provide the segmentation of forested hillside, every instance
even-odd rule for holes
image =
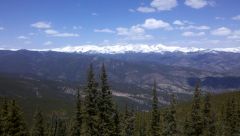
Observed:
[[[236,136],[240,134],[240,92],[230,92],[216,95],[200,91],[200,83],[197,82],[192,100],[188,102],[179,102],[174,94],[170,94],[170,105],[159,108],[160,106],[156,81],[152,84],[151,95],[151,110],[145,111],[138,110],[136,106],[126,103],[125,108],[120,110],[117,103],[113,100],[112,91],[111,91],[106,70],[103,64],[101,68],[100,81],[96,80],[92,64],[88,70],[88,74],[87,82],[83,93],[77,90],[75,102],[71,109],[71,113],[65,113],[57,111],[52,111],[52,114],[47,114],[44,107],[47,105],[40,105],[36,106],[34,116],[30,120],[32,121],[26,121],[26,112],[22,110],[23,103],[19,104],[14,99],[5,97],[1,99],[1,110],[0,114],[1,118],[0,123],[0,135],[20,136],[26,136],[30,135],[37,136],[78,136],[82,135],[95,136],[201,136],[199,135],[208,136]],[[60,107],[65,108],[61,104]]]

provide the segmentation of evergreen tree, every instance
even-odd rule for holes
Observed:
[[[34,116],[34,122],[32,132],[32,136],[44,136],[46,135],[45,128],[44,119],[41,111],[37,110]]]
[[[114,108],[113,110],[112,94],[110,88],[108,84],[107,77],[107,75],[104,64],[102,65],[101,74],[101,90],[99,96],[99,106],[98,104],[99,110],[99,132],[101,136],[108,136],[113,135],[113,116]]]
[[[3,101],[2,105],[0,107],[0,135],[6,135],[7,133],[7,124],[8,110],[8,102],[6,98],[4,98]]]
[[[135,122],[135,117],[133,109],[132,111],[129,111],[127,106],[126,105],[124,119],[125,120],[124,127],[124,136],[134,136],[134,132],[135,124],[134,126]]]
[[[57,127],[56,136],[67,136],[67,129],[65,121],[61,119],[58,119]]]
[[[176,102],[175,97],[173,94],[171,103],[170,108],[168,108],[165,114],[164,121],[164,128],[163,135],[166,136],[177,136],[177,129],[176,116],[175,118],[176,114],[176,110],[175,108]]]
[[[152,107],[152,112],[151,127],[151,132],[152,136],[160,136],[160,115],[158,109],[158,101],[157,92],[156,85],[156,81],[154,81],[153,92]]]
[[[184,136],[192,136],[192,130],[191,123],[187,116],[186,116],[184,124],[183,132]]]
[[[194,136],[198,136],[202,135],[203,127],[202,115],[201,112],[202,114],[201,107],[201,92],[198,84],[195,89],[193,100],[191,115],[191,120],[192,134],[190,135]]]
[[[112,136],[121,136],[121,129],[120,124],[121,122],[120,121],[119,112],[117,108],[115,108],[114,112],[115,110],[114,115],[114,125],[113,129],[114,127],[113,134]]]
[[[238,126],[239,126],[238,117],[237,106],[235,100],[235,99],[230,100],[232,101],[228,101],[226,110],[225,121],[225,125],[224,134],[228,136],[228,135],[231,136],[229,135],[233,136],[237,136],[240,135],[239,129]]]
[[[82,104],[80,96],[80,93],[78,89],[77,94],[76,109],[75,118],[74,123],[72,129],[73,127],[72,131],[72,134],[70,135],[75,136],[81,136],[82,125],[83,119],[82,108]]]
[[[216,134],[215,118],[215,117],[211,110],[210,95],[210,93],[206,93],[208,94],[205,97],[204,103],[203,116],[203,132],[204,136],[215,136]]]
[[[86,96],[85,97],[85,103],[86,121],[86,135],[89,136],[97,136],[99,135],[98,122],[98,105],[99,94],[97,88],[98,85],[96,81],[94,76],[92,64],[91,63],[88,74],[88,78],[87,85],[85,89]]]
[[[22,116],[22,113],[20,109],[17,105],[15,101],[16,100],[11,100],[9,107],[9,112],[7,118],[6,131],[6,135],[9,136],[28,136],[28,132],[26,128],[26,126],[24,120]]]

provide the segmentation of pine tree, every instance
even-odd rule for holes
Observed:
[[[67,136],[67,129],[65,121],[61,119],[58,119],[57,127],[56,136]]]
[[[216,134],[215,118],[215,117],[211,110],[210,95],[210,93],[206,93],[208,94],[205,97],[204,103],[203,116],[203,132],[204,136],[215,136]]]
[[[124,119],[125,123],[124,121],[124,136],[134,136],[134,131],[135,127],[134,123],[135,125],[135,117],[133,109],[131,112],[130,110],[129,112],[128,107],[126,104]]]
[[[193,100],[191,115],[191,120],[192,134],[190,135],[194,136],[198,136],[202,135],[203,127],[202,115],[201,112],[202,114],[201,107],[201,92],[198,84],[195,89]]]
[[[99,95],[97,87],[98,85],[96,81],[94,76],[92,64],[91,63],[88,74],[88,78],[87,85],[85,89],[86,96],[85,97],[85,103],[86,121],[86,135],[89,136],[97,136],[99,135],[98,122],[98,108],[99,102],[98,104]]]
[[[152,136],[160,136],[160,115],[158,109],[158,101],[157,92],[156,85],[156,81],[154,81],[153,92],[152,107],[152,112],[151,127],[151,132]]]
[[[26,126],[24,120],[22,116],[22,113],[20,109],[17,105],[15,101],[16,100],[11,100],[9,107],[9,112],[7,117],[6,134],[8,136],[8,135],[11,136],[28,136],[28,132],[26,128]]]
[[[187,116],[186,117],[184,122],[184,126],[183,131],[184,136],[192,136],[192,130],[191,123]]]
[[[4,98],[3,101],[2,105],[0,107],[0,135],[6,135],[7,133],[7,129],[6,131],[7,127],[7,123],[8,111],[9,113],[8,108],[8,102],[6,98]]]
[[[83,117],[82,108],[82,104],[80,96],[80,93],[78,89],[77,94],[76,109],[75,118],[74,123],[72,129],[72,134],[70,135],[75,136],[81,136],[82,128]]]
[[[163,135],[166,136],[176,136],[177,134],[177,129],[176,116],[175,118],[176,114],[176,110],[175,108],[176,102],[175,97],[173,94],[171,103],[170,108],[168,108],[165,114],[164,121],[164,128]]]
[[[113,135],[113,116],[114,108],[113,110],[112,94],[110,88],[108,84],[107,77],[107,75],[104,64],[102,65],[101,74],[101,90],[99,96],[99,106],[98,104],[99,110],[99,132],[101,136],[108,136]]]
[[[225,135],[237,136],[240,135],[240,134],[239,130],[238,125],[239,127],[238,122],[239,124],[238,119],[237,106],[235,100],[236,99],[231,99],[233,100],[228,101],[225,115],[225,126],[224,124],[225,128],[224,131]]]
[[[115,110],[114,115],[114,125],[113,129],[114,127],[113,134],[112,136],[121,136],[121,131],[120,122],[121,124],[120,120],[118,108],[115,108],[114,112]]]
[[[34,122],[32,132],[32,136],[45,136],[46,134],[44,120],[42,113],[40,110],[37,110],[34,116]]]

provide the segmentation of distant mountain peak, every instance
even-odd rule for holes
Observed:
[[[51,51],[62,52],[75,53],[73,52],[80,53],[90,53],[95,54],[93,53],[108,54],[113,54],[132,53],[156,53],[175,52],[189,53],[194,52],[210,52],[214,53],[219,52],[225,52],[240,53],[240,47],[226,48],[215,48],[211,49],[203,48],[189,47],[169,46],[164,45],[160,44],[153,45],[141,44],[127,44],[125,45],[118,44],[114,45],[108,45],[104,46],[92,45],[70,46],[66,46],[61,48],[45,49],[30,49],[28,50],[37,51]],[[14,51],[17,49],[13,49]]]

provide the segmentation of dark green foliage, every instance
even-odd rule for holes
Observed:
[[[104,64],[102,65],[101,74],[101,90],[99,94],[99,106],[98,104],[99,112],[99,134],[102,136],[109,136],[113,135],[113,119],[114,113],[112,98],[112,94],[109,85],[108,86],[107,76]]]
[[[98,88],[97,90],[98,85],[96,81],[94,76],[93,69],[92,65],[91,64],[88,73],[88,78],[87,85],[85,89],[85,93],[86,93],[84,104],[85,104],[86,120],[86,132],[87,136],[98,136],[99,132],[98,125],[98,115],[99,95]]]
[[[126,105],[124,117],[124,134],[122,135],[127,136],[134,136],[135,121],[135,115],[133,109],[130,111],[129,110],[127,105]]]
[[[115,108],[114,113],[114,121],[113,128],[113,132],[112,136],[121,136],[121,126],[120,122],[121,124],[119,112],[117,108]]]
[[[176,107],[175,109],[176,102],[175,97],[173,94],[171,104],[170,106],[165,113],[164,118],[164,126],[163,135],[166,136],[175,136],[179,135],[177,133],[177,129],[176,114]]]
[[[20,109],[17,105],[15,101],[16,100],[11,100],[9,104],[7,120],[6,125],[6,131],[5,135],[14,136],[28,136],[28,131],[27,131],[25,123],[23,118],[22,113]]]
[[[201,92],[198,84],[195,89],[194,95],[193,97],[193,101],[191,115],[191,125],[192,131],[191,135],[194,136],[198,136],[202,135],[203,127],[202,115],[201,106]]]
[[[188,118],[189,117],[186,117],[184,122],[184,126],[183,131],[184,136],[191,136],[192,134],[191,122],[190,121]]]
[[[58,119],[57,128],[56,135],[54,136],[67,136],[67,131],[66,122],[64,120],[60,119]]]
[[[212,111],[212,109],[210,99],[210,93],[206,93],[208,94],[205,96],[204,102],[203,117],[203,135],[206,136],[215,136],[216,134],[216,130],[215,115]]]
[[[7,124],[8,110],[8,102],[6,98],[4,98],[3,103],[4,104],[0,105],[0,135],[5,135],[7,132]]]
[[[82,108],[82,104],[80,94],[78,89],[77,93],[77,97],[76,108],[75,116],[72,128],[72,134],[70,135],[75,136],[81,136],[82,130],[83,115]]]
[[[46,134],[45,127],[44,118],[41,111],[37,110],[34,116],[34,122],[32,130],[32,134],[30,135],[35,136],[45,136]]]
[[[154,80],[153,92],[152,107],[152,113],[151,128],[151,132],[152,136],[159,136],[160,134],[160,115],[158,109],[158,99],[157,94],[156,83]]]
[[[235,101],[235,99],[231,99],[233,100],[229,100],[227,104],[225,116],[224,130],[224,134],[227,135],[236,136],[240,135],[239,118],[238,112],[237,105]]]

